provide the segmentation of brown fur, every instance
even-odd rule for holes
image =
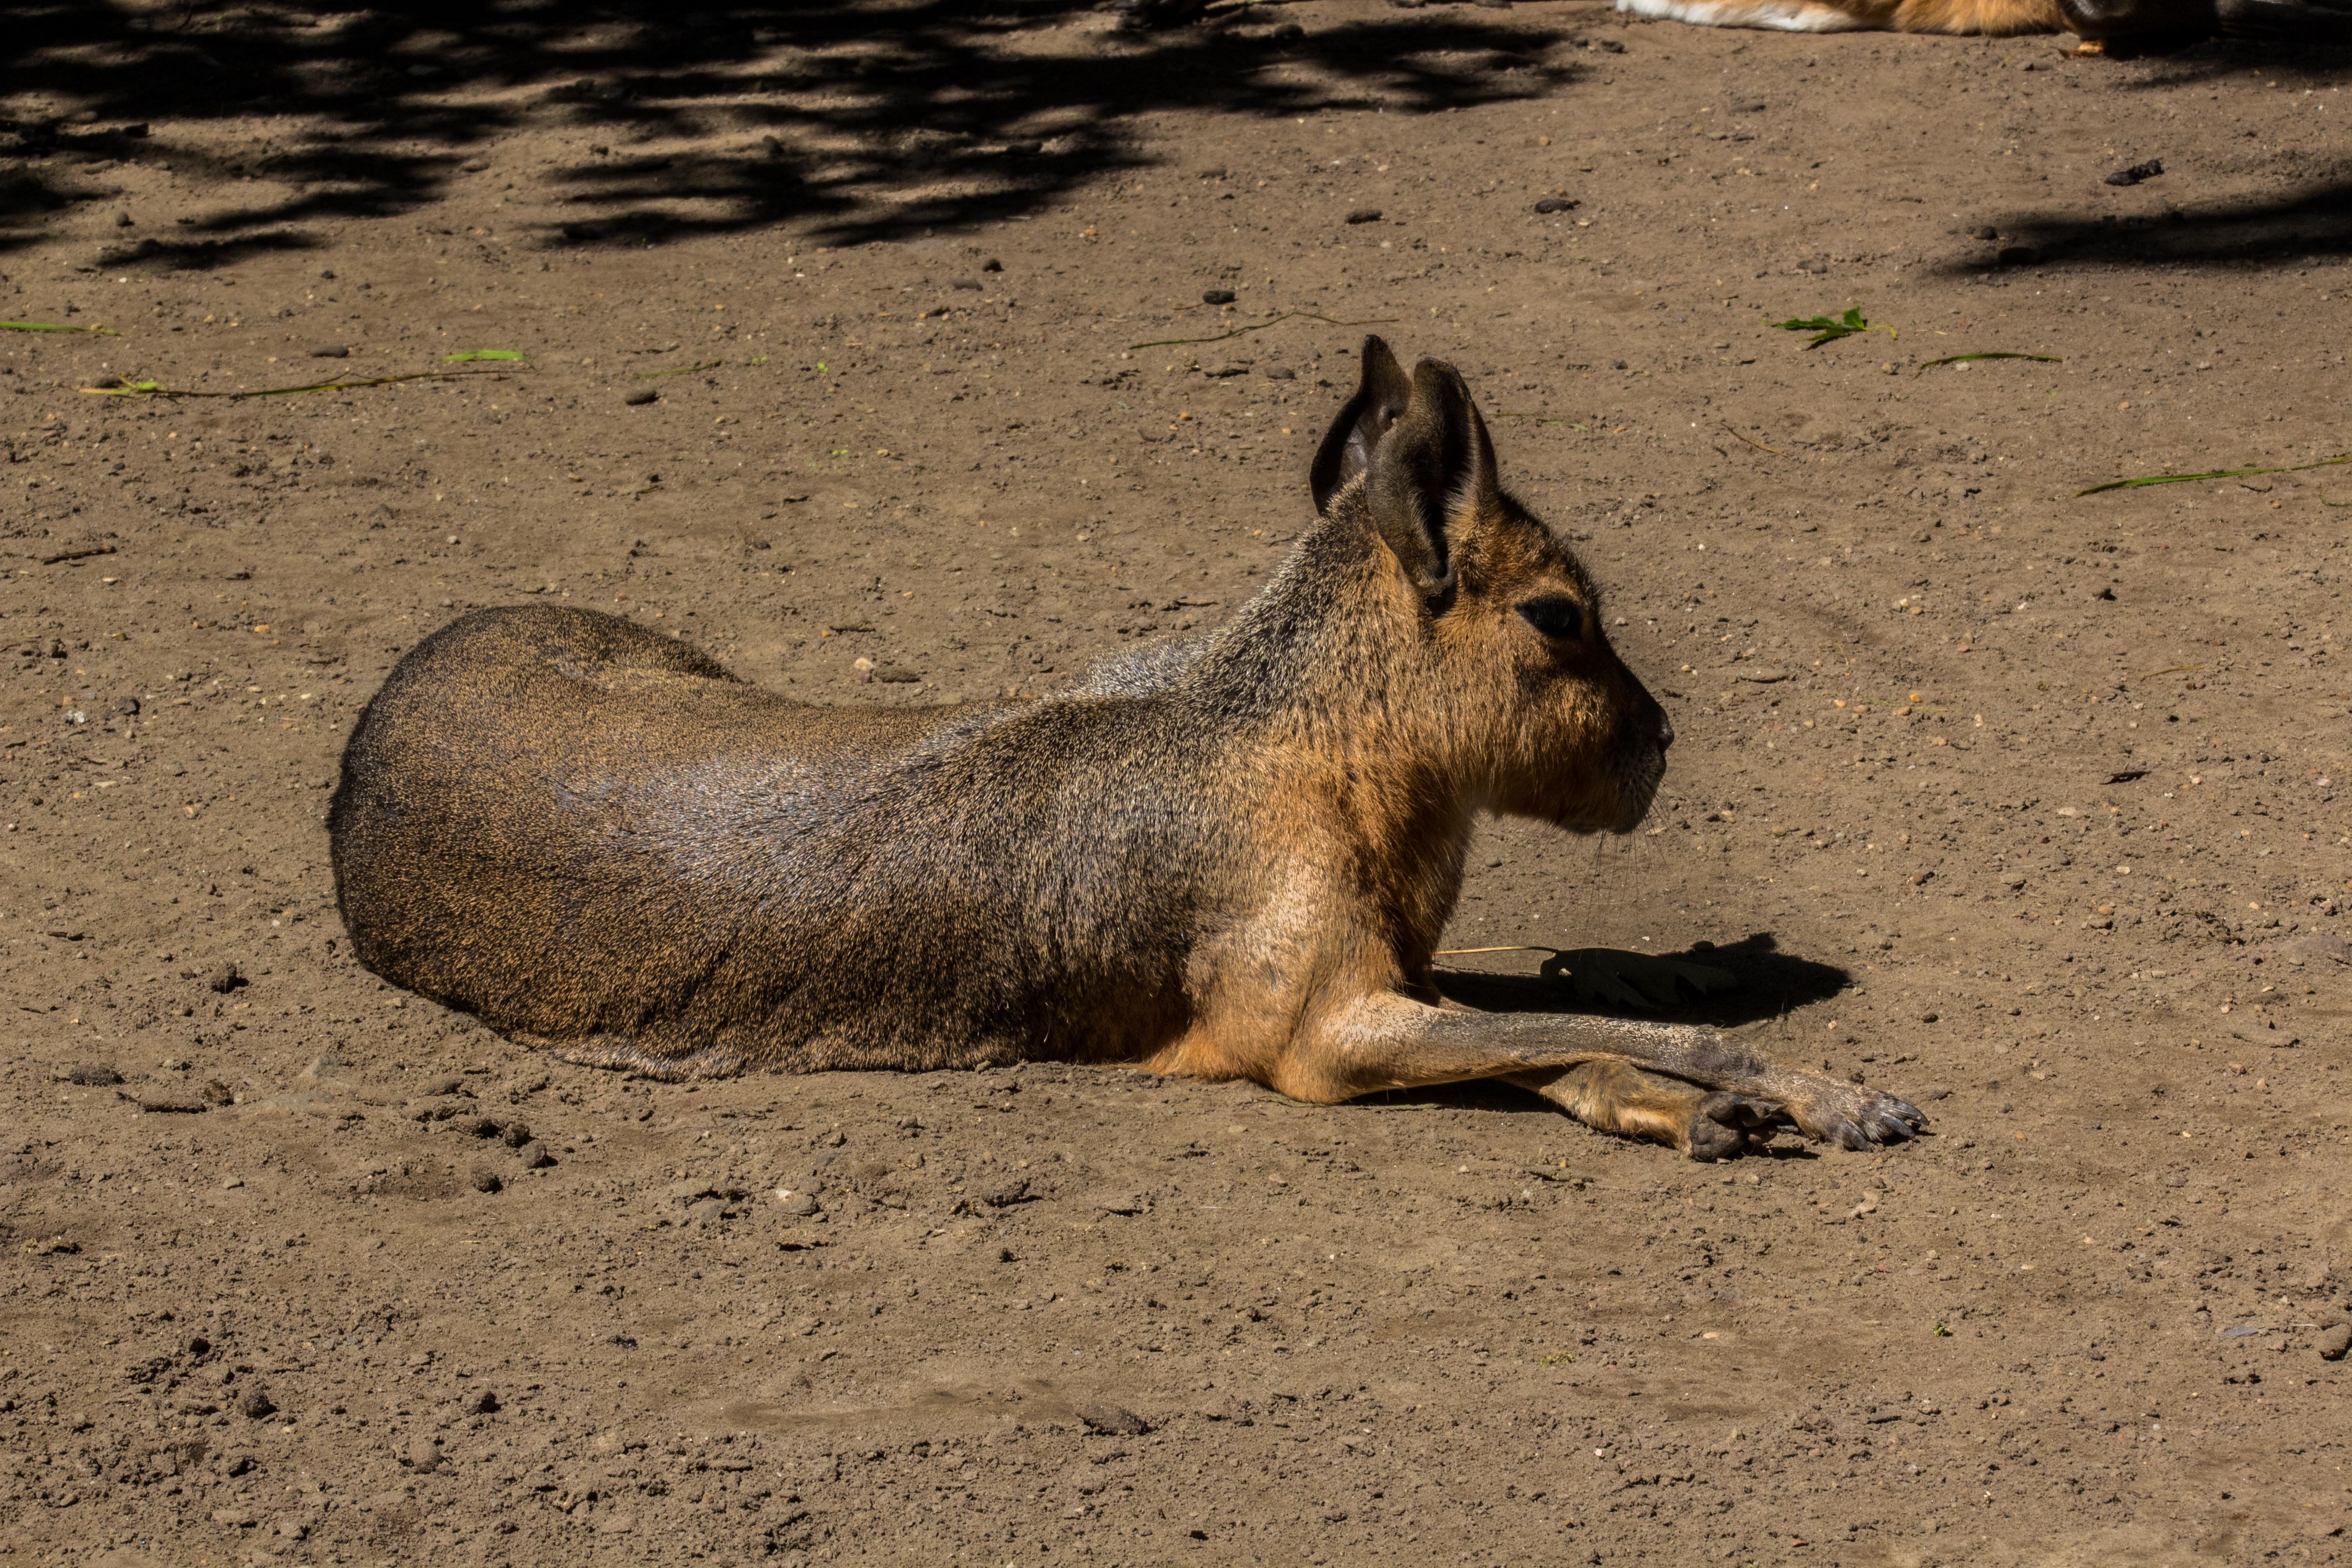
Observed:
[[[2084,52],[2131,53],[2170,47],[2217,35],[2314,44],[2352,44],[2352,3],[2343,0],[1617,0],[1618,10],[1702,25],[1818,32],[1878,30],[1931,34],[2004,36],[2069,31],[2084,40]]]
[[[1711,1031],[1570,1016],[1487,1014],[1435,1005],[1431,956],[1457,899],[1466,843],[1482,812],[1534,816],[1579,833],[1629,832],[1648,811],[1673,734],[1663,711],[1608,646],[1593,584],[1560,541],[1500,488],[1485,425],[1452,368],[1423,361],[1409,379],[1377,338],[1313,473],[1319,518],[1265,590],[1214,634],[1117,659],[1069,691],[1031,702],[920,711],[809,708],[742,683],[697,651],[614,617],[565,608],[505,608],[462,616],[404,657],[354,731],[330,818],[338,894],[357,957],[373,972],[571,1059],[677,1078],[762,1067],[936,1068],[1027,1058],[1127,1062],[1157,1072],[1249,1079],[1313,1102],[1475,1078],[1511,1076],[1594,1125],[1669,1142],[1704,1158],[1739,1151],[1778,1121],[1854,1145],[1908,1136],[1919,1113],[1878,1092],[1781,1070]]]

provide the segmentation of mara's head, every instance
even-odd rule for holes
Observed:
[[[1316,506],[1336,525],[1362,527],[1374,538],[1390,615],[1412,631],[1426,689],[1395,695],[1411,703],[1484,806],[1584,832],[1628,832],[1644,817],[1661,779],[1673,729],[1663,709],[1618,657],[1604,630],[1599,593],[1578,560],[1551,530],[1501,487],[1488,433],[1462,378],[1449,363],[1423,359],[1409,377],[1381,339],[1365,341],[1359,387],[1326,435],[1310,472]]]

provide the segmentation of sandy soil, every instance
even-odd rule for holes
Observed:
[[[1312,0],[1145,40],[1047,5],[530,9],[21,6],[0,194],[0,315],[121,335],[0,333],[5,1140],[0,1140],[0,1557],[17,1563],[411,1562],[2174,1563],[2352,1558],[2340,1324],[2352,1302],[2347,1196],[2345,552],[2352,466],[2075,496],[2125,475],[2307,464],[2340,452],[2352,225],[2342,60],[2208,47],[2135,63],[2068,58],[2059,42],[1778,37],[1625,25],[1587,3],[1414,8]],[[1055,687],[1108,651],[1229,615],[1307,521],[1306,467],[1365,323],[1468,374],[1518,490],[1583,548],[1628,660],[1667,699],[1683,738],[1653,823],[1604,845],[1497,825],[1475,859],[1457,942],[1716,951],[1744,980],[1712,1015],[1922,1102],[1937,1136],[1876,1157],[1800,1150],[1717,1168],[1600,1137],[1499,1089],[1308,1109],[1254,1090],[1071,1068],[652,1085],[549,1063],[359,972],[341,942],[320,820],[351,721],[398,653],[461,609],[549,595],[677,630],[769,686],[828,702],[916,704]],[[466,378],[252,401],[85,396],[112,376],[210,393],[442,370]],[[1853,307],[1889,328],[1811,349],[1765,321]],[[1530,976],[1538,953],[1461,961]]]

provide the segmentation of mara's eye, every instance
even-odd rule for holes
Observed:
[[[1564,596],[1548,595],[1530,600],[1517,606],[1517,613],[1541,635],[1557,639],[1570,639],[1578,637],[1582,624],[1582,610],[1576,602]]]

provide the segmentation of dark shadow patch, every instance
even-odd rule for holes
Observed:
[[[1769,933],[1758,933],[1723,947],[1702,942],[1678,952],[1660,955],[1721,969],[1733,974],[1735,984],[1675,1009],[1635,1009],[1579,1005],[1567,985],[1538,976],[1441,969],[1435,978],[1443,996],[1462,1005],[1495,1012],[1539,1012],[1626,1017],[1733,1028],[1758,1022],[1840,994],[1851,983],[1851,974],[1842,968],[1784,953]]]
[[[11,9],[11,52],[60,111],[57,119],[0,123],[0,154],[18,166],[0,190],[0,249],[40,238],[43,215],[111,198],[104,182],[79,176],[119,159],[168,166],[199,200],[248,193],[247,176],[271,183],[267,195],[189,219],[110,264],[210,265],[251,249],[285,248],[305,223],[411,212],[445,195],[494,142],[521,128],[572,127],[582,132],[577,154],[536,176],[575,215],[533,237],[551,245],[645,245],[682,235],[790,226],[815,241],[847,246],[1035,213],[1103,176],[1146,163],[1126,129],[1130,119],[1181,109],[1279,118],[1349,106],[1425,113],[1547,94],[1576,75],[1548,52],[1569,36],[1441,12],[1378,16],[1293,35],[1247,6],[1167,33],[1106,32],[1094,7],[1064,0],[1008,0],[985,9],[939,0],[881,11],[859,0],[679,6],[626,0],[590,8],[525,0],[405,0],[331,14],[269,0],[230,7],[200,0],[54,0]],[[247,116],[267,117],[257,141],[226,149],[204,131]]]

